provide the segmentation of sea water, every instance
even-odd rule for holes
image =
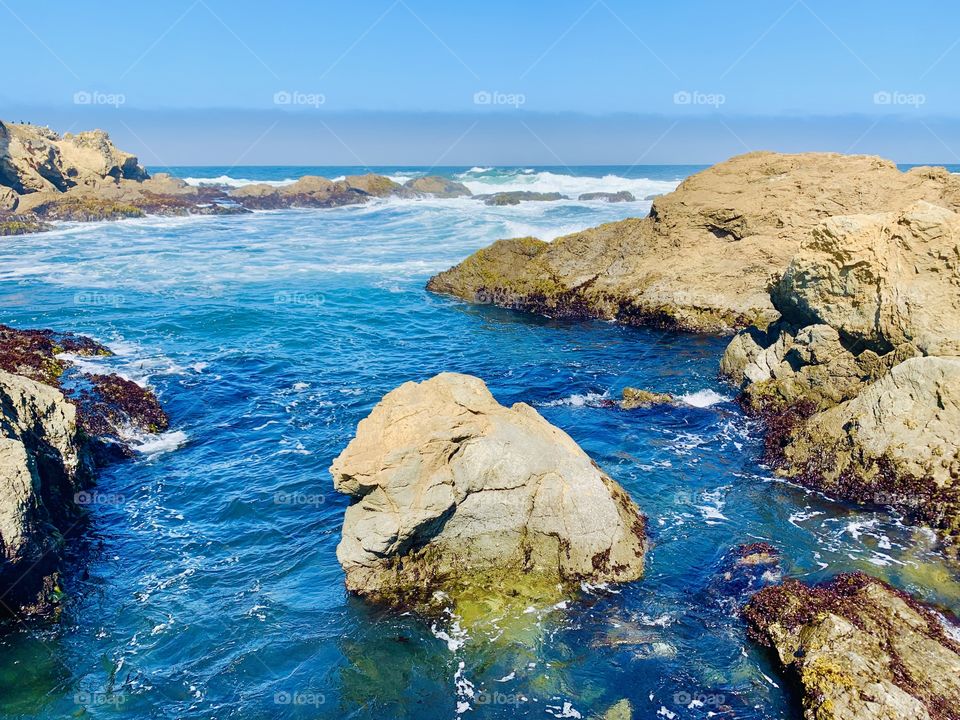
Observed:
[[[152,386],[170,413],[171,430],[139,439],[137,458],[102,471],[84,536],[70,545],[60,622],[10,623],[0,631],[0,712],[4,717],[263,718],[591,718],[626,698],[639,718],[792,718],[790,693],[765,651],[750,644],[736,610],[740,599],[719,577],[723,558],[737,544],[767,540],[783,552],[782,566],[761,581],[774,583],[783,574],[814,582],[842,571],[862,569],[956,611],[960,608],[960,588],[929,533],[904,526],[891,515],[844,506],[778,480],[760,463],[760,432],[732,402],[736,391],[716,378],[724,339],[590,322],[555,321],[426,293],[425,280],[500,237],[531,235],[545,239],[649,211],[650,196],[670,190],[695,167],[465,168],[439,170],[479,192],[522,189],[578,195],[582,192],[631,190],[639,201],[622,203],[564,201],[491,208],[476,200],[388,200],[339,209],[274,211],[227,217],[151,218],[104,224],[63,224],[50,233],[3,240],[0,250],[0,321],[22,328],[47,327],[87,334],[111,345],[116,357],[83,361]],[[651,545],[645,578],[625,586],[584,587],[558,604],[510,609],[474,627],[453,616],[430,620],[374,607],[346,594],[335,552],[347,498],[334,492],[327,468],[377,401],[397,385],[445,370],[483,377],[500,403],[526,402],[568,433],[631,494],[647,515]],[[288,182],[308,173],[339,177],[357,168],[174,168],[191,182]],[[626,412],[611,406],[625,385],[675,394],[678,404]],[[437,169],[380,168],[399,181]]]

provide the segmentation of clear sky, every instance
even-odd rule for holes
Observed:
[[[9,66],[0,90],[1,118],[49,123],[58,131],[100,125],[151,163],[364,163],[471,164],[481,162],[571,164],[623,162],[710,162],[746,149],[828,149],[883,153],[900,161],[960,162],[960,91],[960,5],[938,1],[770,0],[651,2],[612,0],[441,2],[437,0],[369,0],[365,2],[251,2],[244,0],[167,0],[150,3],[45,3],[34,0],[0,0],[0,42]]]

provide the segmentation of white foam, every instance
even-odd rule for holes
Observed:
[[[188,436],[184,431],[177,430],[158,434],[150,434],[138,436],[131,438],[131,447],[136,451],[144,455],[153,456],[172,451],[182,447],[188,440]]]
[[[289,178],[281,180],[259,180],[243,178],[237,178],[227,175],[223,175],[213,178],[185,177],[181,179],[190,185],[198,186],[205,185],[221,185],[231,187],[241,187],[254,184],[264,184],[276,187],[281,187],[293,184],[298,180],[295,178]]]
[[[560,406],[577,407],[601,407],[605,405],[609,402],[609,397],[607,393],[585,393],[583,394],[576,394],[556,400],[539,403],[540,407],[556,407]]]
[[[469,172],[462,174],[456,178],[475,194],[484,194],[500,192],[526,191],[548,193],[556,192],[575,199],[582,194],[594,192],[605,192],[614,193],[629,190],[639,202],[650,196],[670,192],[679,185],[679,180],[656,180],[648,178],[628,178],[612,174],[597,177],[563,174],[547,171],[538,172],[528,169],[520,172],[486,176],[481,175],[488,169],[475,168]]]
[[[723,402],[729,402],[731,398],[720,394],[711,389],[705,389],[683,395],[679,398],[681,402],[694,407],[705,408]]]

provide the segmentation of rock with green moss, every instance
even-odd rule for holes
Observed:
[[[59,197],[47,201],[33,208],[33,212],[43,220],[76,221],[86,222],[93,221],[103,221],[143,217],[146,213],[135,205],[89,195],[79,195],[65,194]]]
[[[891,162],[877,158],[823,153],[793,155],[759,152],[737,157],[685,179],[674,192],[655,198],[648,218],[624,220],[559,238],[524,257],[513,243],[500,241],[429,281],[428,289],[474,302],[490,303],[556,317],[607,319],[628,324],[726,334],[754,325],[763,329],[780,317],[768,291],[771,278],[783,274],[805,238],[825,217],[853,213],[888,212],[922,199],[952,208],[960,207],[960,179],[941,168],[915,168],[904,174]]]
[[[22,235],[48,231],[51,226],[47,223],[41,221],[35,216],[31,214],[24,215],[5,216],[0,213],[0,237]]]
[[[620,405],[622,409],[627,410],[650,407],[656,405],[670,404],[674,403],[674,398],[670,394],[654,392],[628,387],[623,389],[622,394],[622,399]]]
[[[480,379],[446,372],[422,383],[407,383],[388,394],[359,425],[356,436],[331,466],[335,487],[355,500],[345,513],[342,538],[337,551],[350,591],[389,603],[425,606],[440,590],[459,608],[484,603],[501,594],[529,603],[555,596],[560,588],[578,586],[580,582],[630,581],[642,575],[646,547],[645,518],[621,486],[600,470],[569,436],[545,421],[533,408],[520,402],[508,408],[499,404]]]
[[[804,718],[811,720],[890,720],[908,718],[931,720],[951,720],[960,716],[960,628],[953,619],[876,579],[859,573],[841,575],[822,585],[810,586],[793,579],[759,591],[742,611],[753,640],[772,649],[782,669],[800,683]]]

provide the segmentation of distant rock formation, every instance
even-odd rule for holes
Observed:
[[[824,584],[811,587],[794,579],[759,591],[743,611],[752,639],[773,649],[782,668],[799,681],[806,720],[877,720],[886,719],[949,720],[960,716],[960,627],[933,609],[882,582],[861,573],[843,574]]]
[[[585,201],[604,200],[608,202],[633,202],[637,200],[634,195],[628,191],[620,191],[618,192],[590,192],[579,195],[578,200]]]
[[[467,197],[473,194],[464,184],[447,179],[440,176],[425,176],[409,180],[404,186],[417,193],[440,198],[446,198]]]
[[[751,325],[764,328],[779,317],[767,289],[772,276],[783,272],[812,229],[827,217],[843,214],[889,212],[923,199],[951,208],[960,208],[960,178],[941,168],[915,168],[903,174],[892,162],[873,157],[818,153],[796,155],[756,152],[734,158],[685,179],[674,192],[654,198],[649,217],[612,223],[544,243],[532,238],[499,241],[428,281],[428,289],[480,303],[488,303],[558,317],[610,319],[629,324],[726,334]]]
[[[570,437],[547,422],[531,407],[520,402],[509,408],[499,405],[479,378],[446,372],[422,383],[406,383],[388,394],[358,426],[357,435],[330,467],[336,489],[354,498],[344,518],[342,539],[337,551],[350,591],[391,603],[424,602],[439,590],[454,598],[477,586],[487,595],[501,591],[535,598],[555,592],[558,584],[634,580],[642,575],[646,545],[644,516],[622,488],[598,468]]]
[[[477,199],[483,200],[486,205],[497,206],[519,205],[522,202],[550,202],[569,198],[557,192],[547,193],[528,191],[506,191],[490,194],[484,194],[473,196]]]

